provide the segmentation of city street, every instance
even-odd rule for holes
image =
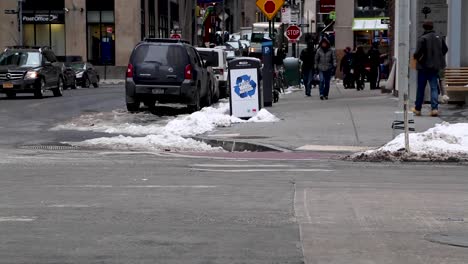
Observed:
[[[466,166],[446,163],[356,163],[339,160],[335,157],[317,155],[312,158],[302,153],[234,153],[227,158],[217,158],[216,152],[205,158],[201,154],[166,151],[132,151],[105,149],[71,149],[60,142],[79,141],[109,135],[101,132],[50,129],[82,115],[114,112],[118,115],[124,106],[124,86],[114,85],[100,88],[65,91],[64,97],[38,100],[29,98],[0,99],[0,234],[0,263],[285,263],[465,263],[468,256],[466,248],[429,242],[440,235],[462,242],[467,240],[468,196]],[[156,123],[173,117],[155,117],[148,113],[148,118]]]

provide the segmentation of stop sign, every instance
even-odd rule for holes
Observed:
[[[296,25],[291,25],[286,29],[285,34],[286,38],[287,37],[290,42],[297,42],[300,38],[302,35],[302,33],[301,28]]]

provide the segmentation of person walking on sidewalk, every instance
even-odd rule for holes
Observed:
[[[378,81],[380,64],[380,57],[381,55],[379,49],[379,44],[378,42],[374,42],[371,48],[368,53],[368,57],[370,65],[369,79],[370,85],[370,90],[379,89],[378,85]]]
[[[305,86],[305,90],[306,96],[310,97],[311,95],[311,90],[314,77],[314,71],[315,51],[313,42],[309,41],[306,48],[302,51],[300,55],[300,59],[302,62],[302,71],[303,81]]]
[[[363,47],[362,46],[358,46],[354,55],[354,57],[352,67],[354,72],[354,76],[356,83],[357,90],[363,90],[365,86],[365,65],[367,61],[367,55],[366,55]]]
[[[320,100],[328,99],[329,92],[331,79],[336,69],[337,63],[335,50],[331,46],[327,38],[323,38],[320,42],[320,47],[317,51],[315,57],[315,69],[319,72],[320,78]]]
[[[340,71],[342,72],[343,76],[343,84],[345,88],[355,88],[353,71],[352,67],[353,59],[353,54],[350,47],[347,47],[344,51],[345,54],[341,60],[340,65]]]
[[[440,71],[446,68],[445,56],[448,52],[448,48],[443,38],[436,34],[434,30],[433,31],[434,26],[432,21],[426,21],[423,25],[425,32],[418,40],[417,48],[413,58],[417,61],[418,79],[417,92],[415,104],[413,111],[415,115],[420,116],[422,107],[424,100],[425,88],[428,81],[431,88],[431,116],[439,116],[438,107],[438,76]]]

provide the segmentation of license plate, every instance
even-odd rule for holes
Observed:
[[[3,86],[3,88],[7,89],[8,88],[12,88],[15,86],[11,83],[4,83]]]
[[[165,92],[165,90],[164,89],[160,89],[156,88],[158,89],[152,89],[152,94],[164,94]]]

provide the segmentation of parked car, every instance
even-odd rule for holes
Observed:
[[[242,56],[243,52],[243,47],[240,41],[241,40],[231,40],[225,43],[225,45],[229,47],[229,46],[233,48],[236,56]]]
[[[235,58],[236,56],[234,48],[233,48],[230,46],[222,45],[224,46],[218,46],[214,47],[214,49],[218,49],[223,50],[226,54],[226,60],[229,61]]]
[[[58,61],[62,63],[62,70],[64,85],[64,89],[70,88],[72,89],[76,89],[77,85],[76,77],[76,73],[74,69],[69,66],[71,63],[82,62],[83,60],[81,56],[56,56]]]
[[[97,72],[92,64],[87,62],[73,62],[71,63],[67,63],[66,66],[70,69],[72,69],[75,73],[76,81],[77,85],[82,87],[85,88],[89,88],[92,83],[93,87],[98,88],[100,79],[98,72]]]
[[[128,111],[135,112],[140,110],[140,103],[142,102],[149,107],[153,107],[156,101],[160,103],[173,103],[186,104],[192,112],[197,111],[204,105],[210,105],[212,96],[211,89],[208,89],[209,79],[206,67],[211,65],[205,65],[196,49],[185,41],[174,39],[146,39],[135,46],[131,54],[126,75],[126,103]]]
[[[19,93],[33,93],[36,98],[43,98],[48,90],[52,91],[55,96],[63,96],[63,85],[62,64],[58,62],[54,53],[48,48],[16,47],[12,47],[6,49],[0,56],[0,93],[4,93],[8,98],[14,98]]]
[[[239,40],[242,46],[242,56],[247,56],[249,55],[250,41],[246,40],[241,40],[243,39]]]
[[[197,48],[198,51],[203,60],[207,61],[211,66],[218,88],[218,98],[223,98],[227,96],[227,79],[228,75],[227,66],[227,56],[226,52],[220,49],[201,48]]]

